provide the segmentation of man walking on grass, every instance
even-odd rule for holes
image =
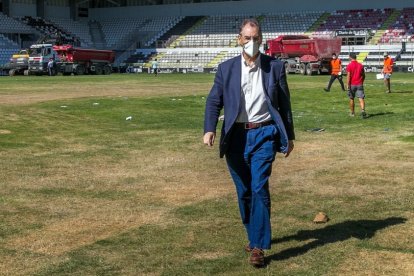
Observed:
[[[329,92],[332,85],[336,78],[339,82],[343,91],[345,91],[344,82],[343,84],[342,75],[342,64],[341,59],[338,58],[335,52],[332,54],[331,67],[331,77],[328,83],[328,84],[327,88],[323,88],[325,92]]]
[[[289,91],[284,68],[284,63],[259,52],[259,47],[262,41],[262,34],[260,26],[257,20],[251,18],[244,20],[239,30],[238,43],[243,49],[242,54],[219,65],[214,82],[206,103],[203,142],[209,146],[213,146],[216,136],[216,128],[221,109],[224,109],[224,120],[220,140],[220,157],[226,156],[227,165],[236,187],[240,213],[247,235],[248,243],[243,250],[250,253],[249,262],[252,266],[261,267],[265,264],[263,250],[270,249],[272,237],[271,233],[269,180],[272,170],[272,165],[277,151],[284,153],[286,158],[293,149],[294,133]]]
[[[364,68],[361,64],[357,62],[355,53],[350,53],[349,56],[351,61],[348,65],[346,69],[348,73],[347,75],[348,95],[350,100],[349,104],[351,113],[350,112],[350,116],[355,116],[354,104],[354,100],[355,96],[359,99],[359,102],[361,110],[361,116],[364,120],[367,116],[365,109],[365,104],[364,97],[365,99],[364,88],[365,72]]]

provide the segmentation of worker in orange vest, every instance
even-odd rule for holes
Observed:
[[[336,78],[339,82],[343,91],[345,91],[344,82],[343,84],[342,77],[342,67],[341,60],[337,57],[336,53],[333,53],[332,55],[331,66],[331,77],[328,84],[327,88],[324,88],[324,91],[329,92],[331,87]]]
[[[387,88],[386,93],[391,93],[391,86],[390,81],[391,75],[393,71],[393,60],[387,55],[389,54],[385,52],[384,55],[384,63],[383,67],[382,72],[384,76],[384,83],[386,87]]]

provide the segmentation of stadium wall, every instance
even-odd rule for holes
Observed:
[[[45,11],[45,18],[70,18],[70,9],[66,7],[50,6],[46,6]]]
[[[250,15],[268,13],[308,11],[327,11],[357,9],[384,8],[395,8],[414,7],[413,0],[396,0],[392,1],[386,0],[364,1],[358,0],[339,1],[325,0],[313,0],[315,1],[303,0],[246,0],[244,1],[213,2],[201,3],[162,5],[140,6],[131,6],[115,8],[101,8],[89,9],[89,17],[92,19],[107,19],[124,17],[135,17],[139,16],[152,17],[169,15],[170,16],[194,16],[229,14],[243,14]],[[36,6],[33,4],[10,3],[10,15],[14,17],[31,16],[36,16]],[[70,18],[70,7],[50,6],[45,4],[45,18]]]
[[[238,1],[201,3],[145,6],[133,6],[116,8],[116,13],[114,8],[98,8],[89,10],[89,17],[93,19],[106,19],[123,17],[152,16],[152,17],[169,15],[170,16],[195,16],[229,14],[243,14],[250,15],[268,13],[307,11],[331,11],[343,9],[347,10],[352,9],[390,8],[396,8],[400,9],[406,7],[413,7],[413,1],[407,0],[396,0],[392,1],[386,0],[367,1],[355,0],[342,1],[322,0],[316,0],[312,1],[304,0],[248,0],[246,1]]]
[[[36,15],[36,6],[31,4],[11,3],[10,6],[10,15],[14,17],[19,17],[30,16],[35,17]]]
[[[35,17],[37,16],[36,11],[36,5],[32,4],[28,4],[12,3],[10,6],[10,12],[11,16],[15,17],[19,17],[30,16]],[[70,14],[70,10],[69,7],[49,6],[45,5],[45,18],[69,18]]]

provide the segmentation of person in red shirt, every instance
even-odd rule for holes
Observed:
[[[363,86],[365,78],[365,71],[363,65],[357,62],[355,53],[350,53],[349,56],[351,61],[346,68],[347,73],[347,77],[348,95],[350,100],[349,104],[351,113],[350,114],[351,116],[355,116],[354,107],[354,101],[355,95],[359,100],[361,111],[361,116],[363,119],[367,117],[365,110],[365,100],[364,86]]]
[[[390,82],[391,75],[393,71],[393,62],[392,57],[391,59],[385,51],[384,56],[384,65],[382,71],[382,72],[384,75],[384,83],[387,89],[386,93],[391,93]]]
[[[324,88],[324,91],[329,92],[331,87],[336,78],[339,82],[343,91],[345,91],[344,82],[343,84],[342,75],[342,65],[341,60],[337,57],[336,53],[333,53],[332,55],[331,66],[331,77],[328,84],[327,88]]]

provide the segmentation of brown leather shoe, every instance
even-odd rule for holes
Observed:
[[[250,264],[256,267],[263,267],[265,263],[264,260],[264,251],[258,248],[253,248],[251,251],[251,255],[249,261]]]

